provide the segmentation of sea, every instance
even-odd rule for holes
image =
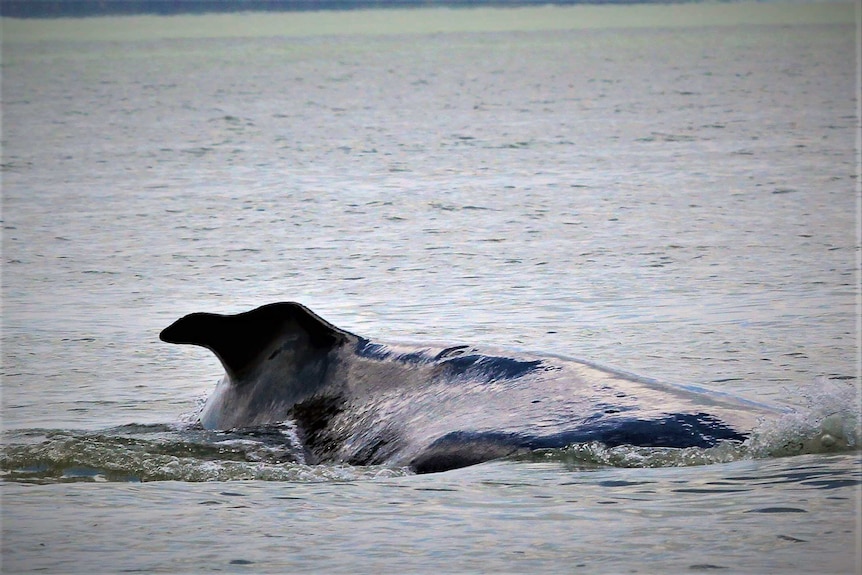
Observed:
[[[0,490],[3,573],[861,573],[862,453],[860,449],[860,10],[857,2],[710,3],[405,9],[2,20],[2,438]],[[196,427],[196,415],[223,372],[208,350],[159,342],[158,331],[190,312],[236,313],[276,301],[299,301],[333,324],[373,340],[480,344],[580,358],[670,383],[691,384],[783,408],[787,413],[761,421],[745,444],[707,449],[633,448],[583,444],[431,475],[386,466],[306,465],[284,461],[277,442]]]

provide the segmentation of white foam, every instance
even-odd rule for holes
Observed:
[[[195,406],[192,410],[180,414],[177,420],[173,425],[178,429],[186,429],[198,425],[201,413],[208,397],[209,393],[207,392],[202,394],[195,398]]]
[[[306,465],[305,453],[302,447],[303,444],[298,434],[298,428],[296,424],[293,420],[287,420],[278,425],[280,433],[286,437],[290,445],[295,447],[292,452],[296,459],[298,464]]]
[[[821,378],[811,388],[792,390],[787,392],[803,398],[806,403],[804,407],[775,418],[762,421],[744,444],[749,456],[759,458],[814,453],[823,453],[859,449],[862,437],[860,433],[860,393],[858,388],[851,384]]]

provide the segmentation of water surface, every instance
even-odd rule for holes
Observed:
[[[772,5],[721,5],[722,25],[704,25],[717,6],[687,5],[688,21],[655,25],[665,6],[605,7],[603,25],[576,25],[576,9],[540,8],[534,17],[489,29],[483,12],[459,11],[458,29],[418,30],[397,25],[405,19],[438,22],[439,11],[367,12],[351,15],[380,28],[332,29],[323,25],[347,15],[320,14],[314,34],[254,28],[257,15],[3,23],[3,484],[3,569],[9,572],[396,571],[686,571],[847,573],[859,568],[859,450],[833,450],[809,441],[828,417],[851,444],[858,433],[857,214],[856,114],[853,6],[826,4],[826,12],[782,5],[782,21]],[[305,467],[282,459],[277,445],[229,436],[209,436],[188,426],[222,371],[208,351],[160,344],[158,331],[189,311],[237,312],[278,300],[299,300],[339,327],[377,339],[480,343],[582,357],[668,382],[693,383],[798,410],[762,427],[748,446],[711,452],[609,451],[595,445],[422,477],[395,468]],[[512,22],[513,11],[495,10],[497,21]]]

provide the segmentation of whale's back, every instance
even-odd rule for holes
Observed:
[[[611,446],[625,444],[660,447],[708,447],[723,441],[742,441],[761,417],[776,413],[770,408],[727,395],[692,387],[670,385],[580,360],[555,356],[532,355],[467,346],[409,346],[374,343],[333,326],[298,303],[275,303],[236,315],[197,313],[182,317],[160,334],[163,341],[203,346],[213,351],[227,372],[201,412],[201,422],[208,428],[223,429],[289,422],[296,426],[310,460],[370,464],[409,465],[419,471],[443,470],[525,451],[596,441]]]
[[[563,447],[595,440],[610,446],[625,444],[660,447],[710,447],[722,441],[743,441],[762,417],[776,414],[775,409],[734,396],[692,387],[672,385],[579,360],[554,356],[537,356],[469,346],[443,348],[374,344],[371,351],[363,346],[351,361],[339,362],[347,372],[337,375],[351,390],[331,417],[331,428],[342,434],[326,445],[326,434],[318,431],[317,438],[329,453],[336,443],[334,458],[357,463],[409,464],[416,470],[438,470],[529,450]]]

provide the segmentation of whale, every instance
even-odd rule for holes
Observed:
[[[677,448],[710,447],[726,442],[743,442],[762,419],[776,413],[774,407],[694,385],[673,385],[583,360],[548,354],[536,354],[472,345],[410,344],[373,341],[332,325],[298,302],[277,302],[238,314],[195,312],[180,318],[160,332],[161,341],[205,347],[217,357],[225,372],[198,414],[199,425],[208,430],[233,430],[285,424],[294,430],[307,464],[380,465],[406,467],[418,473],[440,472],[535,451],[595,442],[611,447],[622,445]]]

